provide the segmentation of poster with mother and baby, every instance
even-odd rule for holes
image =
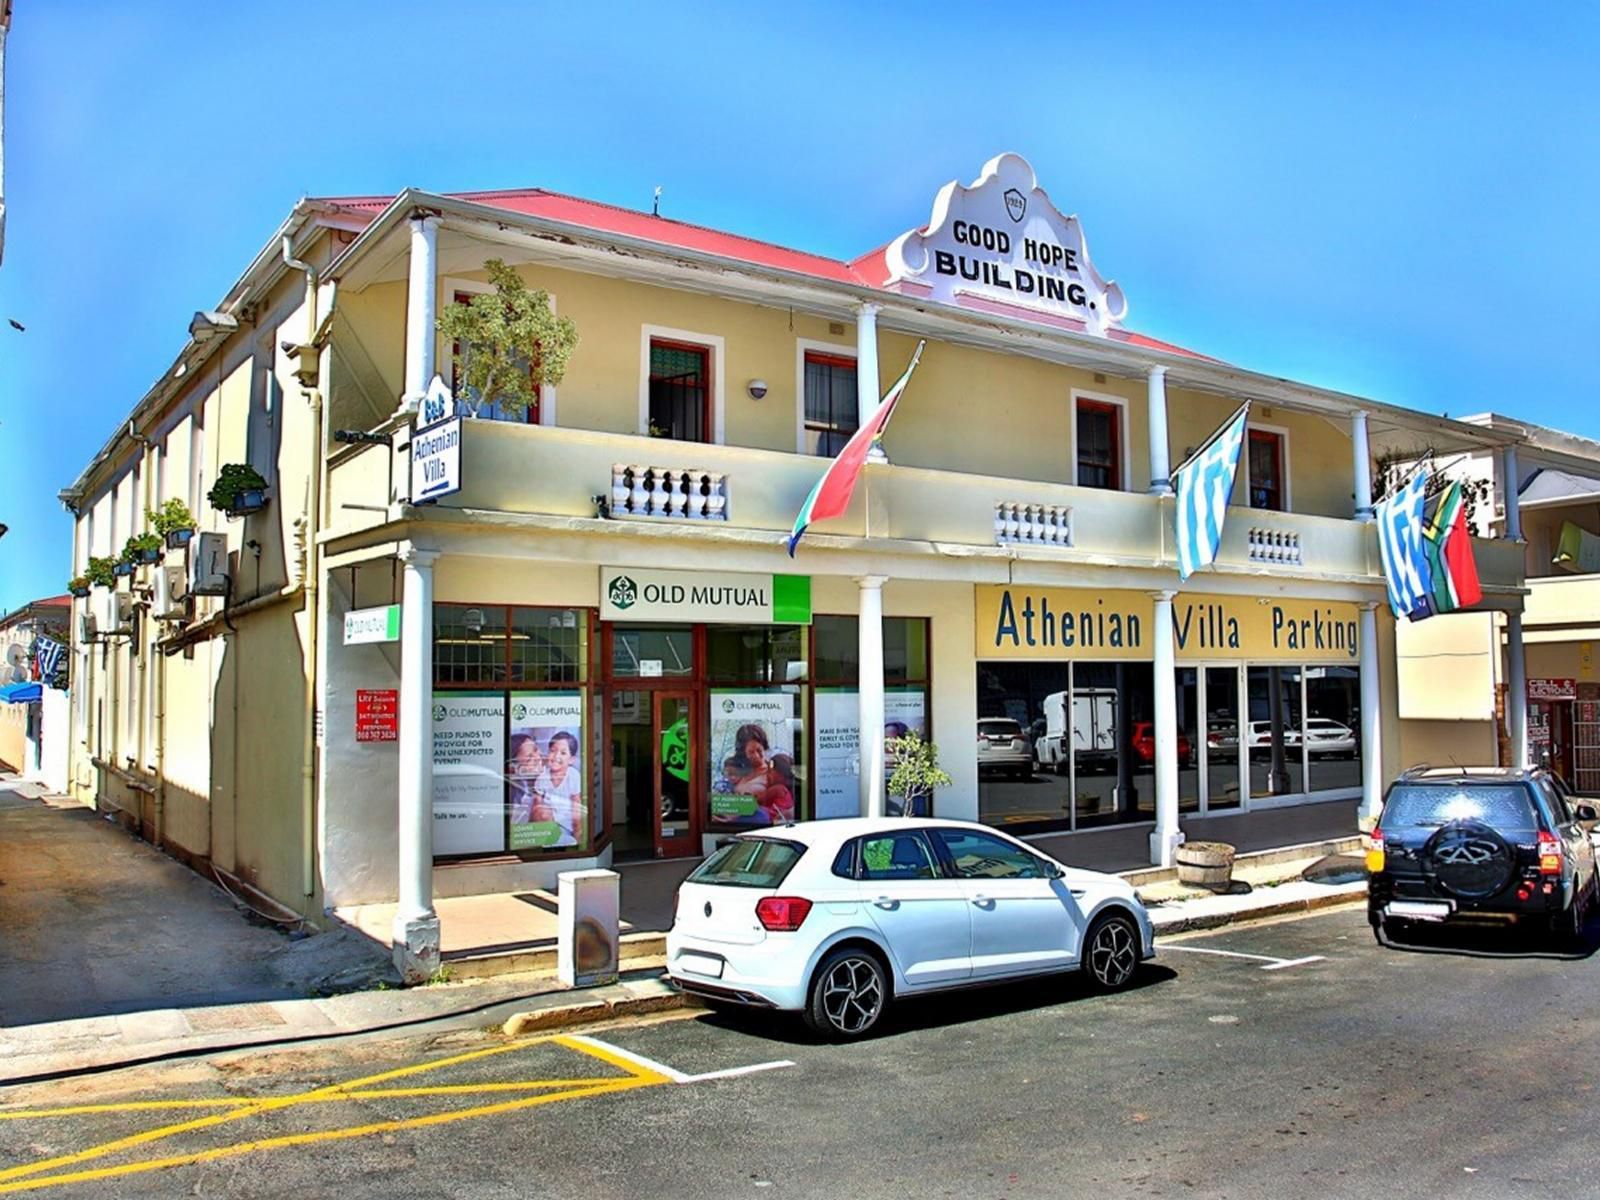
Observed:
[[[771,825],[796,820],[800,785],[796,783],[795,763],[796,695],[783,692],[712,691],[709,749],[711,823],[716,826]]]
[[[578,691],[538,691],[511,694],[506,771],[510,805],[509,848],[513,850],[576,847],[585,839],[588,808],[583,766],[583,697]]]

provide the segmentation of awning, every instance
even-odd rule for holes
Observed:
[[[1551,468],[1540,469],[1520,490],[1519,505],[1523,508],[1600,501],[1600,481]]]
[[[42,698],[42,684],[37,682],[25,682],[0,687],[0,701],[12,703],[28,703],[38,701]]]

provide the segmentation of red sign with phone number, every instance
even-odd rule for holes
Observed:
[[[357,742],[372,742],[395,741],[398,735],[398,689],[357,689],[355,732]]]

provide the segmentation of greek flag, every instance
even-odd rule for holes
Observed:
[[[1396,617],[1410,617],[1430,595],[1432,574],[1427,557],[1425,540],[1426,526],[1425,519],[1426,491],[1430,470],[1424,463],[1395,493],[1379,503],[1376,512],[1381,556],[1391,607]]]
[[[1229,498],[1232,492],[1245,433],[1249,407],[1247,402],[1194,454],[1173,473],[1176,495],[1176,529],[1180,579],[1185,580],[1199,569],[1212,563],[1219,549]]]
[[[65,649],[63,644],[47,637],[37,636],[35,643],[35,653],[39,680],[47,684],[56,677]]]

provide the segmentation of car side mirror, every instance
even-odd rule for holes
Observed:
[[[1589,822],[1600,821],[1600,811],[1590,804],[1582,803],[1577,805],[1575,810],[1577,819],[1583,822]]]

